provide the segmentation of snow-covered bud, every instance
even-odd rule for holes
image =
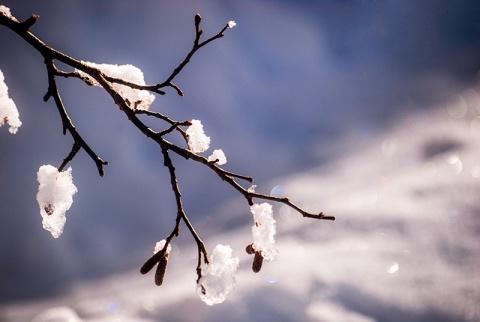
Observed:
[[[268,203],[264,203],[260,204],[253,204],[250,208],[254,218],[254,225],[252,226],[253,246],[256,252],[260,252],[266,262],[274,259],[278,253],[277,249],[275,247],[275,243],[274,236],[276,232],[275,219],[273,219],[273,214],[272,205]]]
[[[227,24],[228,28],[232,28],[236,26],[236,22],[234,21],[229,21]]]
[[[9,124],[9,133],[15,134],[22,123],[19,118],[19,114],[16,106],[13,100],[9,97],[8,92],[8,88],[4,80],[4,76],[2,71],[0,69],[0,127],[6,123]],[[1,11],[1,5],[0,8]]]
[[[166,242],[166,240],[164,239],[156,243],[154,250],[154,254],[155,254],[164,249]],[[166,252],[168,255],[171,251],[171,244],[169,243],[167,247]]]
[[[192,152],[197,153],[204,152],[209,148],[210,144],[210,137],[206,136],[203,129],[203,126],[200,120],[193,119],[191,122],[193,124],[185,131],[188,136],[188,147]]]
[[[212,305],[221,303],[225,300],[227,295],[234,289],[235,281],[234,275],[239,265],[239,257],[232,257],[232,251],[231,247],[227,245],[226,246],[218,244],[210,257],[210,264],[203,270],[203,274],[198,283],[197,288],[197,292],[201,299],[208,305]]]
[[[71,207],[73,200],[73,195],[78,191],[72,180],[72,170],[70,166],[66,171],[58,172],[57,168],[56,168],[51,165],[44,165],[39,168],[37,175],[37,177],[39,184],[39,190],[37,194],[37,200],[40,208],[40,212],[43,219],[42,223],[44,229],[49,230],[54,238],[58,238],[62,233],[66,221],[65,212]]]
[[[215,150],[214,150],[212,154],[208,157],[208,161],[211,162],[215,162],[219,165],[221,165],[226,164],[227,160],[223,150],[219,149]]]

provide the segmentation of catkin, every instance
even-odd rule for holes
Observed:
[[[255,252],[254,260],[253,261],[252,265],[252,269],[254,273],[258,273],[261,269],[263,262],[263,257],[261,253],[259,252]]]
[[[168,262],[168,253],[160,260],[156,270],[155,279],[155,284],[159,286],[162,285],[166,271],[167,266]]]

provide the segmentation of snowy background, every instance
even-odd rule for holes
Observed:
[[[250,241],[251,216],[247,204],[213,174],[197,165],[176,159],[186,210],[211,249],[218,243],[230,244],[241,261],[235,290],[223,304],[208,308],[195,293],[196,252],[190,236],[185,233],[175,240],[164,286],[155,287],[152,274],[141,276],[137,271],[156,243],[173,229],[175,208],[159,150],[135,130],[101,91],[74,80],[60,81],[60,88],[74,123],[99,156],[110,161],[104,178],[98,177],[95,166],[83,152],[71,163],[77,190],[63,235],[56,241],[43,229],[36,199],[38,167],[43,164],[59,165],[71,149],[71,138],[61,136],[61,124],[52,102],[42,103],[47,84],[44,65],[40,56],[9,31],[0,27],[0,66],[24,124],[15,135],[0,127],[1,197],[0,236],[0,321],[20,321],[50,321],[44,310],[65,305],[64,316],[77,316],[86,321],[296,321],[479,321],[480,313],[479,183],[480,177],[480,91],[477,76],[480,65],[480,5],[473,1],[180,1],[160,3],[141,1],[16,1],[3,1],[20,20],[36,13],[42,17],[31,30],[49,44],[79,59],[101,63],[134,64],[144,71],[147,84],[163,80],[187,53],[193,39],[193,16],[201,12],[206,35],[213,35],[231,19],[238,23],[225,37],[199,52],[176,81],[187,95],[180,99],[173,91],[157,99],[153,107],[178,119],[201,119],[214,148],[222,148],[228,157],[228,170],[255,176],[258,192],[285,194],[311,211],[321,210],[337,217],[337,222],[312,222],[276,204],[278,258],[255,275],[251,271],[251,258],[243,250]]]

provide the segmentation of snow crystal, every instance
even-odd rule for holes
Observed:
[[[210,264],[206,266],[202,273],[203,275],[199,281],[197,287],[197,292],[201,299],[208,305],[212,305],[221,303],[225,300],[227,295],[234,289],[235,281],[234,275],[239,265],[239,257],[232,258],[232,248],[228,245],[225,246],[218,244],[210,257]]]
[[[39,190],[37,194],[37,200],[39,204],[41,215],[43,219],[42,223],[44,229],[49,230],[54,238],[58,238],[62,233],[66,220],[65,213],[71,206],[73,201],[72,196],[78,191],[72,181],[72,168],[70,167],[65,171],[59,172],[53,165],[41,165],[37,174],[37,179],[39,183]]]
[[[208,157],[208,161],[211,162],[218,160],[216,163],[219,165],[227,164],[226,163],[227,161],[224,153],[223,150],[219,149],[215,150],[214,150],[212,154]]]
[[[162,240],[156,243],[156,245],[154,249],[154,254],[155,254],[163,249],[165,245],[166,241],[165,239]],[[167,248],[167,253],[170,253],[171,249],[171,244],[169,244]]]
[[[89,66],[100,69],[104,73],[110,77],[122,79],[128,82],[138,85],[145,85],[144,75],[141,69],[129,64],[125,65],[105,64],[98,64],[91,62],[82,62]],[[148,110],[156,97],[148,91],[144,90],[133,89],[130,87],[113,82],[112,86],[122,97],[132,109],[144,110]],[[89,75],[77,69],[76,72],[96,86],[101,86],[98,82]]]
[[[19,128],[22,124],[19,118],[19,114],[16,106],[14,101],[9,97],[8,92],[8,88],[4,81],[4,76],[2,71],[0,69],[0,127],[6,123],[8,123],[10,127],[9,128],[9,133],[15,134]],[[0,5],[0,7],[0,12],[2,9]]]
[[[268,203],[263,203],[261,204],[255,204],[250,207],[250,209],[254,217],[255,224],[252,226],[253,248],[261,253],[265,261],[270,261],[274,259],[278,253],[277,249],[275,247],[275,243],[274,236],[276,232],[275,221],[273,218],[273,214],[272,205]]]
[[[188,137],[188,146],[191,151],[195,153],[205,152],[210,146],[210,138],[204,134],[203,126],[200,120],[193,119],[191,122],[192,125],[186,130]]]
[[[15,21],[19,21],[13,16],[12,15],[10,9],[10,8],[3,5],[0,5],[0,12],[2,13],[9,18]]]
[[[236,26],[236,22],[234,21],[229,21],[227,24],[228,28],[232,28]]]

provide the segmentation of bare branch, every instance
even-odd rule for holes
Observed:
[[[184,210],[181,198],[181,194],[179,189],[174,166],[168,152],[168,148],[162,146],[162,152],[164,156],[164,165],[168,168],[170,176],[171,185],[174,192],[177,206],[177,223],[180,217],[186,225],[197,244],[198,252],[198,256],[197,273],[198,277],[197,282],[202,276],[201,272],[202,262],[202,253],[203,255],[203,259],[206,264],[209,263],[207,251],[204,243],[201,239],[188,218]],[[178,223],[176,228],[175,233],[178,237],[179,228]]]
[[[212,37],[201,43],[200,42],[201,37],[204,31],[200,28],[200,24],[202,19],[201,15],[197,13],[195,16],[195,27],[196,31],[194,43],[192,48],[185,58],[166,80],[162,83],[158,84],[158,88],[162,88],[168,86],[169,86],[177,90],[177,92],[180,96],[184,95],[180,88],[172,83],[173,80],[182,70],[190,61],[193,56],[197,50],[201,48],[207,44],[215,40],[224,36],[224,31],[228,28],[228,24],[216,35]]]
[[[195,38],[191,49],[183,60],[164,82],[152,85],[138,85],[125,80],[109,76],[100,70],[50,47],[32,34],[29,30],[37,20],[39,16],[33,15],[22,23],[13,18],[8,17],[0,11],[0,23],[16,33],[39,52],[43,57],[47,68],[48,82],[48,90],[43,98],[45,102],[53,98],[58,111],[61,117],[64,135],[69,132],[74,141],[71,151],[58,168],[61,172],[82,148],[96,164],[99,175],[104,176],[104,165],[109,164],[97,155],[83,139],[75,127],[66,110],[57,87],[56,76],[67,78],[72,77],[81,79],[89,85],[93,85],[93,78],[107,92],[118,107],[133,125],[147,137],[157,143],[161,149],[165,166],[169,172],[171,188],[174,194],[177,210],[177,214],[174,227],[166,239],[164,248],[149,258],[142,267],[140,271],[144,275],[157,265],[155,280],[157,285],[162,285],[168,260],[168,254],[167,249],[174,237],[179,236],[181,223],[184,223],[197,244],[198,256],[198,261],[196,269],[198,282],[202,276],[202,263],[209,264],[206,246],[197,232],[186,214],[183,204],[175,167],[170,156],[170,151],[184,158],[198,162],[209,168],[223,180],[244,196],[249,205],[254,205],[254,199],[262,199],[282,203],[297,211],[304,217],[317,219],[336,220],[334,216],[327,216],[322,213],[310,213],[291,202],[289,198],[257,193],[240,185],[237,179],[253,182],[253,177],[238,174],[224,169],[217,165],[216,161],[210,161],[206,158],[188,149],[188,134],[182,127],[191,125],[190,121],[178,122],[161,113],[135,109],[135,101],[132,105],[127,98],[123,98],[113,85],[118,84],[139,90],[145,90],[162,96],[166,93],[160,89],[167,86],[176,90],[179,95],[183,97],[183,91],[172,82],[190,61],[196,51],[217,39],[223,37],[227,28],[232,27],[228,22],[218,34],[202,42],[201,39],[203,32],[200,26],[202,18],[199,14],[195,14]],[[169,126],[164,131],[154,131],[139,119],[138,115],[147,115],[166,122]],[[164,139],[166,135],[175,132],[181,134],[187,145],[187,148],[172,143]],[[253,271],[258,273],[264,260],[260,253],[256,252]],[[68,72],[60,70],[55,66],[55,61],[59,61],[81,72]]]
[[[70,161],[75,157],[76,153],[78,153],[81,147],[77,142],[74,142],[72,149],[68,156],[64,159],[62,163],[58,169],[59,172],[63,171],[63,170]]]
[[[101,159],[90,147],[83,139],[78,132],[69,117],[59,94],[55,79],[56,69],[54,65],[53,60],[49,59],[45,59],[45,63],[47,67],[48,81],[49,81],[48,94],[44,97],[53,97],[62,120],[63,128],[63,134],[65,135],[67,131],[71,134],[75,142],[75,144],[84,149],[91,158],[95,162],[100,176],[104,176],[105,172],[103,166],[108,164],[108,162]],[[72,157],[76,154],[76,151]]]

